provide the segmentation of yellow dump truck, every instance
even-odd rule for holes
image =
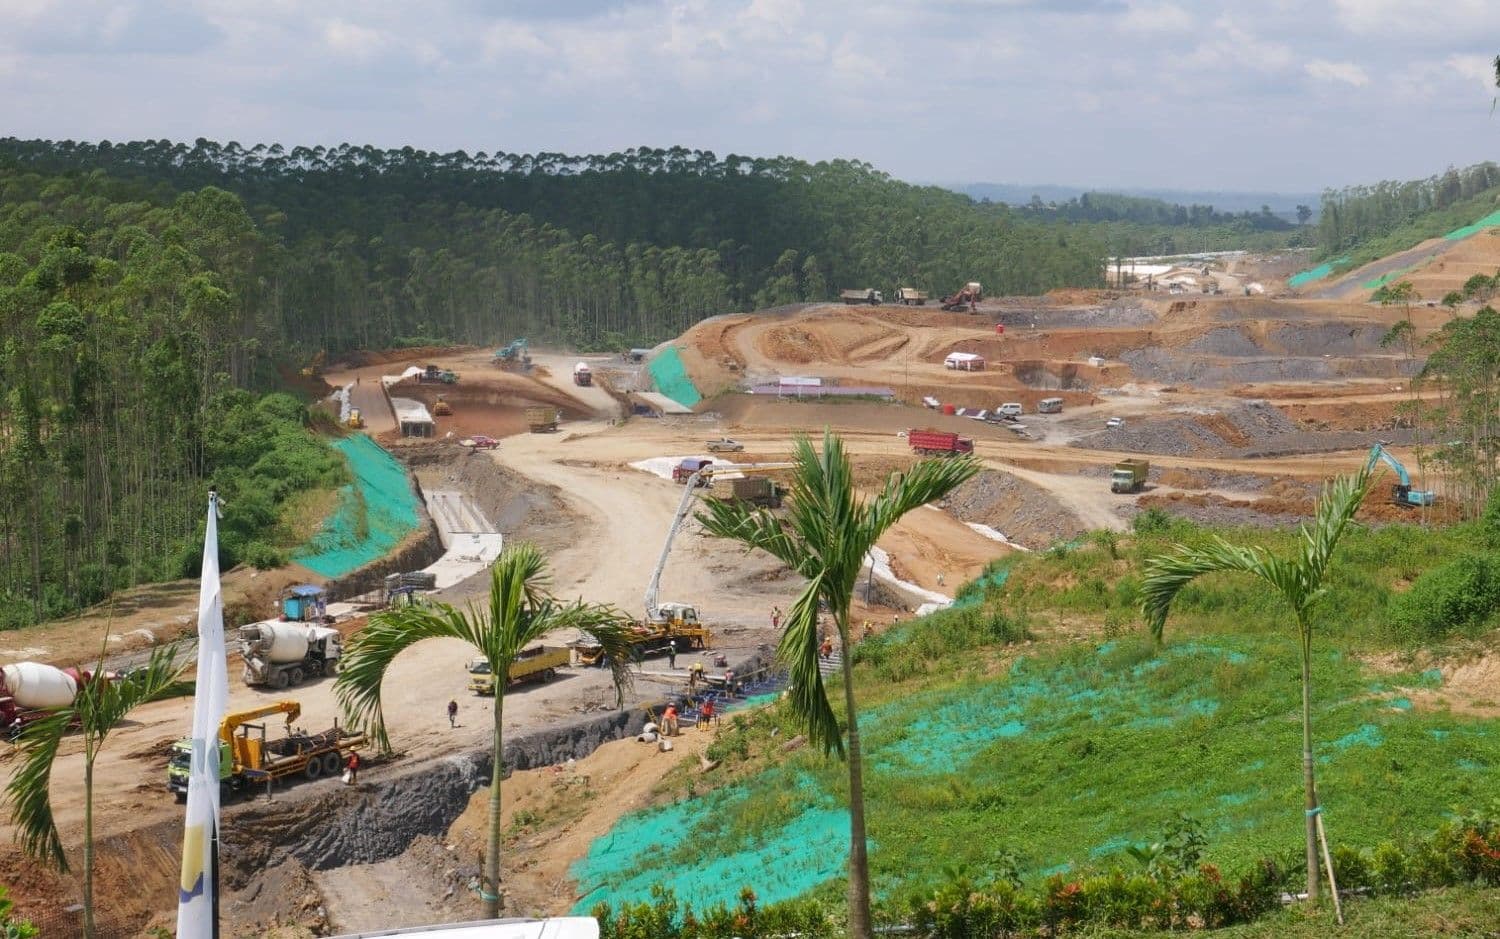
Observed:
[[[571,651],[567,647],[538,645],[524,649],[510,666],[508,672],[509,684],[531,681],[549,681],[556,677],[556,669],[570,665]],[[471,674],[469,687],[476,695],[491,696],[495,693],[494,677],[486,660],[478,659],[469,663],[468,669]]]
[[[558,408],[534,406],[525,408],[525,419],[531,433],[555,432],[558,428],[561,416]]]
[[[664,652],[670,644],[679,652],[707,649],[712,643],[712,631],[698,623],[694,614],[692,621],[670,620],[656,623],[648,622],[636,624],[631,631],[630,640],[634,656],[638,659],[655,653]],[[576,663],[581,666],[594,666],[602,664],[602,648],[596,643],[586,639],[573,644],[572,648]]]

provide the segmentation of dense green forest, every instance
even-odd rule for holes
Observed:
[[[1030,221],[1001,205],[981,205],[943,188],[910,186],[858,162],[807,163],[789,158],[716,157],[712,152],[643,148],[601,156],[436,153],[344,145],[326,148],[150,141],[116,145],[0,139],[0,162],[45,173],[97,173],[175,192],[216,186],[240,195],[274,255],[260,284],[245,297],[284,339],[307,348],[344,349],[388,344],[407,336],[485,343],[522,335],[595,348],[660,340],[711,314],[829,296],[841,287],[905,283],[943,293],[976,278],[993,292],[1026,293],[1101,283],[1105,244],[1086,230]]]
[[[284,393],[259,396],[239,387],[261,384],[276,337],[245,298],[255,292],[269,246],[234,195],[213,188],[169,198],[92,173],[61,179],[0,169],[0,492],[0,629],[24,624],[103,599],[110,591],[130,584],[195,573],[207,489],[214,484],[226,498],[221,554],[227,567],[243,559],[276,562],[272,539],[282,501],[300,490],[337,482],[345,470],[330,448],[305,428],[307,411]]]
[[[1500,207],[1500,166],[1487,161],[1461,170],[1452,168],[1426,179],[1402,182],[1391,181],[1324,192],[1317,230],[1317,241],[1322,257],[1331,258],[1357,252],[1356,264],[1462,227]]]

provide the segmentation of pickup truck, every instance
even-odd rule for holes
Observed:
[[[706,446],[709,452],[739,452],[745,449],[743,444],[731,438],[725,437],[706,442]]]

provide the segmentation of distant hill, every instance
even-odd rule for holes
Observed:
[[[1119,188],[1081,187],[1049,184],[1031,185],[1004,183],[968,183],[948,186],[975,199],[1017,205],[1029,203],[1034,194],[1044,202],[1064,202],[1087,193],[1100,192],[1160,200],[1164,202],[1183,205],[1210,205],[1219,213],[1259,212],[1263,205],[1268,205],[1273,213],[1288,220],[1295,220],[1296,205],[1306,205],[1313,209],[1315,222],[1322,197],[1321,193],[1295,193],[1199,191],[1124,187]]]

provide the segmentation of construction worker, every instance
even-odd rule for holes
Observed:
[[[773,630],[778,629],[782,616],[782,612],[778,606],[773,608],[772,615],[771,617]]]
[[[447,713],[450,724],[450,728],[456,727],[456,718],[458,711],[458,705],[456,700],[450,700],[447,706]]]
[[[713,723],[715,715],[714,705],[712,700],[705,700],[702,705],[700,712],[700,717],[698,725],[700,730],[707,729]]]
[[[735,694],[735,679],[733,670],[725,670],[723,680],[726,691],[730,694]]]
[[[689,682],[689,690],[695,690],[703,679],[704,668],[702,662],[696,662],[690,667]]]
[[[676,736],[678,733],[678,712],[675,705],[669,704],[666,708],[663,714],[663,736]]]
[[[667,650],[669,669],[675,670],[676,666],[675,664],[677,653],[675,641],[668,644]]]
[[[351,751],[345,767],[346,771],[346,780],[348,785],[357,785],[357,776],[360,765],[360,760],[357,751]]]

